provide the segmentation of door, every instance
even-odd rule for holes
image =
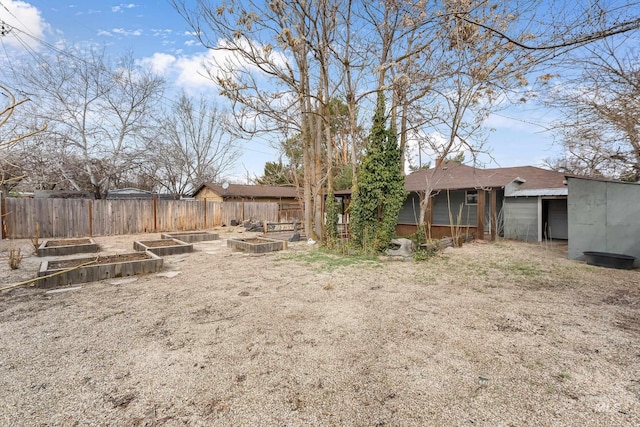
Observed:
[[[547,204],[546,216],[547,222],[545,225],[545,229],[547,233],[547,238],[554,239],[561,239],[568,240],[568,226],[567,203],[567,199],[550,199],[543,201]]]

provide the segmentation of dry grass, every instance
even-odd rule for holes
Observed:
[[[15,270],[19,268],[21,263],[24,256],[23,256],[20,248],[16,249],[9,249],[7,257],[8,263],[10,269]]]
[[[0,387],[3,391],[0,419],[2,425],[300,425],[640,425],[640,272],[602,269],[566,260],[566,247],[508,242],[466,245],[449,249],[423,262],[379,262],[368,259],[340,260],[302,242],[283,252],[259,256],[230,252],[221,240],[193,245],[196,253],[166,257],[167,270],[181,273],[169,279],[150,274],[120,285],[107,281],[84,285],[79,290],[50,294],[34,289],[19,289],[0,296]],[[96,238],[103,248],[113,252],[131,247],[131,242],[148,236]],[[35,273],[36,260],[26,257],[21,270],[1,272],[6,283],[19,281],[18,274],[30,265]]]

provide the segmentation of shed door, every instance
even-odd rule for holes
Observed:
[[[548,233],[548,237],[552,239],[568,239],[568,226],[567,203],[567,199],[554,199],[550,200],[547,200],[547,215],[548,223],[547,227]]]

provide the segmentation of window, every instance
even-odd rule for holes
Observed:
[[[476,190],[467,190],[465,194],[465,203],[468,205],[477,205],[478,201],[478,191]]]

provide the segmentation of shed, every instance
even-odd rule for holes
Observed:
[[[194,192],[193,197],[197,200],[205,200],[213,202],[267,202],[278,203],[279,211],[279,215],[281,219],[302,219],[301,199],[298,198],[297,189],[291,186],[241,185],[243,184],[229,184],[221,185],[210,183],[203,184]]]
[[[209,183],[202,184],[194,193],[193,197],[198,200],[202,200],[206,199],[210,201],[245,201],[268,202],[289,202],[293,203],[298,201],[296,188],[291,186],[274,186],[233,184],[221,185]]]
[[[566,187],[560,188],[546,188],[518,190],[508,185],[505,190],[504,209],[503,215],[504,221],[504,237],[528,241],[540,241],[548,239],[568,240],[568,228],[567,205],[568,190]]]
[[[640,185],[636,183],[631,183],[567,176],[569,196],[568,203],[568,233],[569,237],[568,254],[569,259],[582,259],[585,251],[607,252],[637,257],[633,267],[640,267]]]

